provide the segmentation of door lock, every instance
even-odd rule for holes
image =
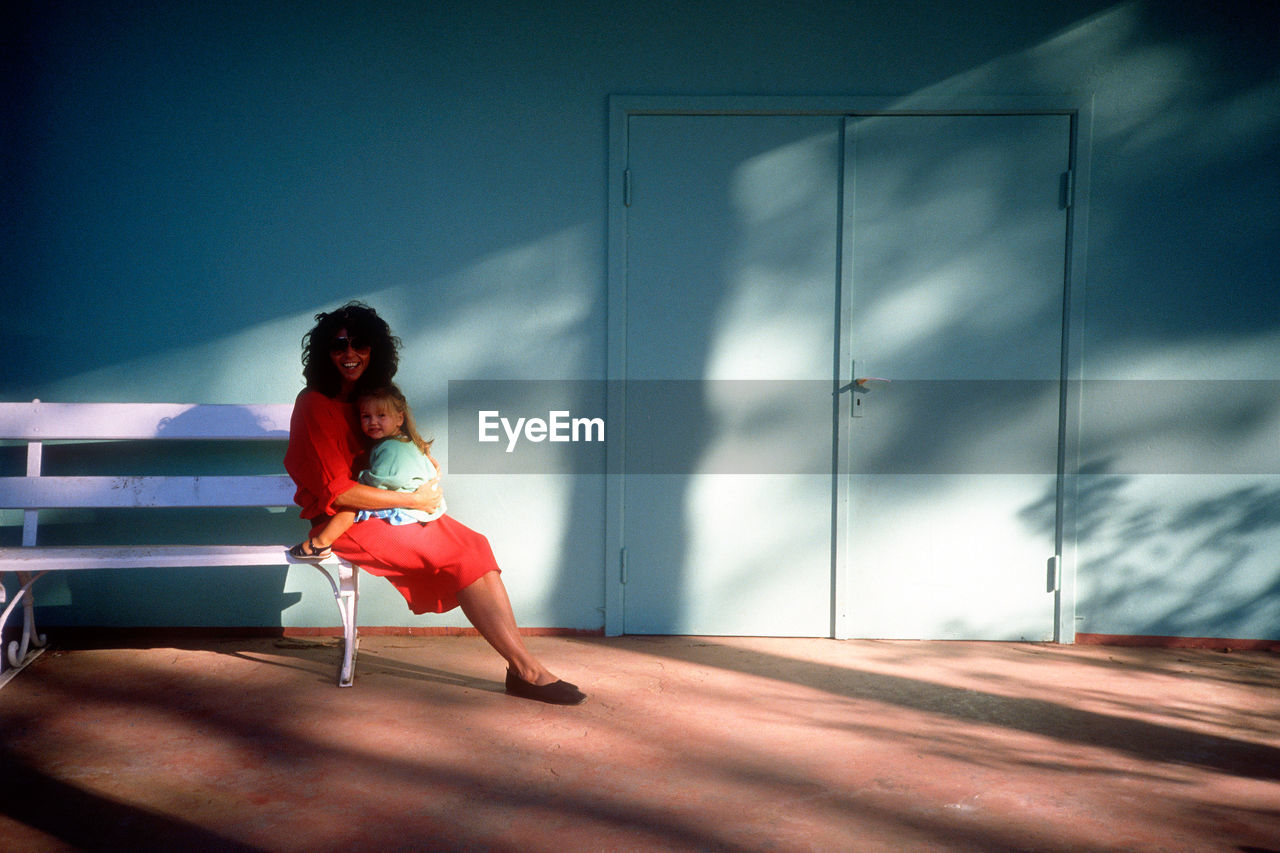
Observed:
[[[840,390],[849,390],[853,392],[851,403],[851,417],[856,418],[863,416],[863,398],[874,388],[882,384],[887,385],[891,380],[878,377],[864,377],[857,378]]]

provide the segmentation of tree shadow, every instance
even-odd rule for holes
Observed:
[[[1196,737],[1173,727],[1130,723],[1113,715],[1076,713],[1047,702],[1026,701],[824,664],[707,643],[673,650],[662,639],[573,641],[597,667],[613,659],[614,646],[654,660],[612,671],[596,700],[568,714],[473,689],[465,666],[405,655],[411,674],[393,670],[348,692],[276,669],[260,680],[220,665],[161,655],[116,656],[119,669],[106,675],[93,661],[41,660],[0,712],[9,740],[0,761],[18,768],[18,782],[56,797],[27,798],[0,813],[91,850],[95,824],[109,849],[154,849],[131,834],[136,823],[194,849],[216,849],[221,835],[263,843],[286,836],[298,845],[324,831],[326,846],[398,850],[410,837],[433,849],[533,850],[532,838],[559,838],[569,850],[583,837],[601,846],[710,850],[777,849],[797,831],[866,831],[869,838],[918,838],[953,849],[1085,849],[1089,834],[1019,806],[959,820],[926,784],[885,794],[874,774],[835,764],[822,771],[808,757],[780,753],[773,725],[831,726],[830,738],[813,749],[842,749],[895,736],[908,754],[917,747],[966,772],[1075,772],[1104,784],[1119,772],[1100,758],[1054,764],[1043,748],[991,743],[975,750],[962,724],[1037,734],[1173,767],[1181,765],[1272,781],[1277,750],[1224,738]],[[710,666],[813,688],[812,696],[755,704],[742,696],[743,682],[702,682],[695,670]],[[1269,817],[1259,808],[1219,806],[1186,788],[1186,802],[1202,806],[1193,823],[1203,830],[1218,813],[1263,827]],[[139,807],[110,793],[121,789],[179,804],[195,796],[192,811],[152,823],[155,807]],[[1138,784],[1161,783],[1176,792],[1186,776],[1156,767],[1123,774]],[[895,730],[894,709],[934,714],[942,724]],[[884,704],[889,712],[848,715],[842,698]],[[652,697],[649,682],[671,675],[684,687],[668,696]],[[726,719],[689,713],[701,703],[725,703]],[[445,672],[442,682],[423,685],[418,671]],[[87,822],[64,802],[84,803]],[[787,811],[779,825],[769,807]],[[82,787],[73,780],[103,772]],[[141,755],[127,748],[145,742]]]
[[[0,745],[0,814],[82,850],[177,850],[216,853],[247,853],[263,849],[233,839],[175,816],[161,813],[93,792],[53,776]]]
[[[361,818],[341,830],[360,849],[398,849],[405,844],[405,827],[427,824],[433,829],[424,849],[513,851],[525,848],[509,837],[510,827],[488,823],[491,809],[514,809],[523,814],[539,814],[557,822],[578,821],[655,839],[660,847],[712,850],[731,849],[723,829],[621,794],[576,788],[567,793],[509,773],[508,768],[545,760],[530,746],[505,740],[510,717],[484,741],[483,755],[452,756],[442,749],[426,755],[399,747],[393,757],[346,737],[325,737],[297,721],[298,684],[287,690],[242,687],[236,698],[229,698],[227,685],[206,672],[174,672],[157,677],[153,669],[138,683],[126,677],[94,678],[91,684],[45,679],[42,691],[85,706],[126,707],[140,720],[153,713],[165,718],[198,720],[204,750],[253,756],[253,763],[287,772],[287,787],[314,788],[306,769],[335,764],[343,769],[344,787],[353,777],[374,780],[355,797],[366,796]],[[258,850],[196,825],[88,791],[56,777],[33,761],[0,744],[0,795],[0,813],[85,849]],[[385,812],[384,796],[375,790],[386,784],[396,791],[419,791],[436,803],[411,814]],[[481,712],[484,700],[460,691],[434,691],[425,699],[447,713]],[[393,694],[367,686],[343,696],[385,725],[380,704]],[[261,792],[247,789],[235,807],[221,818],[237,829],[253,822],[244,811]],[[274,793],[278,801],[293,802],[296,820],[303,821],[314,804],[294,791]],[[0,713],[6,725],[19,730],[36,722],[14,713]],[[473,818],[465,821],[441,804],[455,801],[465,803]],[[471,678],[448,675],[438,682],[474,688]],[[494,723],[479,718],[459,736],[468,739],[472,727],[485,731]],[[413,682],[434,668],[408,667]],[[444,731],[416,732],[416,737],[444,737]],[[163,773],[147,762],[137,773]],[[394,666],[392,676],[401,681],[407,670]],[[303,686],[303,696],[318,688]]]
[[[1280,615],[1280,564],[1276,559],[1275,543],[1280,531],[1280,487],[1271,476],[1152,475],[1111,473],[1116,462],[1105,460],[1090,464],[1069,479],[1078,556],[1076,606],[1078,631],[1085,633],[1237,639],[1280,639],[1273,633]],[[1050,520],[1055,494],[1049,494],[1020,513],[1025,524],[1044,527]]]
[[[998,727],[1091,747],[1097,747],[1160,764],[1193,766],[1251,779],[1280,780],[1280,749],[1262,744],[1103,713],[1077,709],[1063,703],[1024,697],[1012,697],[842,666],[794,659],[755,650],[726,654],[715,643],[644,646],[643,652],[704,666],[723,668],[740,673],[780,680],[838,696],[923,712],[967,723]],[[610,642],[583,638],[574,642],[591,644]]]

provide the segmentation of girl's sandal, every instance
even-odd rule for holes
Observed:
[[[332,549],[328,547],[317,549],[313,544],[312,540],[310,537],[289,549],[289,554],[298,559],[312,561],[322,561],[332,556]]]

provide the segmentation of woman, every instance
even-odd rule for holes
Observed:
[[[366,440],[360,431],[353,401],[362,389],[389,385],[397,370],[399,341],[372,308],[354,301],[330,313],[317,314],[315,327],[304,337],[302,357],[306,386],[295,402],[284,466],[298,487],[295,499],[303,517],[311,521],[313,532],[338,511],[400,508],[433,512],[443,500],[436,479],[412,493],[395,492],[358,483],[353,473],[368,466]],[[553,676],[524,646],[488,539],[445,515],[427,524],[393,525],[375,518],[354,525],[332,545],[334,552],[371,573],[387,577],[406,599],[413,613],[444,612],[459,605],[473,626],[508,662],[506,689],[510,694],[554,704],[578,704],[587,697],[574,686]]]

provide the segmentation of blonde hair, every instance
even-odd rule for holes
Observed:
[[[434,440],[425,440],[418,431],[411,411],[404,395],[394,383],[361,391],[357,397],[357,403],[372,402],[387,405],[404,419],[400,434],[391,437],[399,440],[413,443],[424,455],[428,454]]]

